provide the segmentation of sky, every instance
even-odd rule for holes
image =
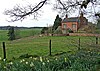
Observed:
[[[27,18],[28,19],[24,19],[21,23],[21,21],[12,22],[8,22],[7,19],[9,19],[9,17],[3,14],[6,9],[11,9],[17,4],[22,4],[24,6],[28,5],[33,3],[33,4],[38,2],[39,1],[41,0],[2,0],[0,3],[0,26],[8,26],[8,25],[12,26],[16,26],[23,27],[21,26],[26,27],[43,27],[49,25],[53,25],[55,19],[57,14],[57,12],[52,9],[52,6],[48,5],[44,6],[41,13],[41,16],[38,17],[36,21],[32,16]]]
[[[30,4],[34,4],[39,2],[42,0],[2,0],[0,3],[0,26],[10,26],[8,25],[12,26],[27,27],[45,27],[50,25],[50,26],[54,24],[54,21],[58,13],[56,13],[58,12],[53,10],[53,5],[49,5],[51,4],[43,6],[44,7],[40,10],[42,10],[41,14],[42,15],[38,17],[36,21],[32,16],[28,17],[26,18],[28,19],[24,19],[21,23],[21,21],[11,22],[9,22],[6,20],[10,18],[8,16],[3,14],[6,9],[12,9],[16,4],[20,4],[21,5],[26,6]],[[75,13],[71,14],[71,16],[78,16],[76,15],[78,14]],[[95,19],[91,18],[93,19],[89,18],[91,19],[88,18],[88,20],[92,21]],[[51,3],[54,3],[54,0],[50,0]],[[100,10],[98,8],[95,10]]]

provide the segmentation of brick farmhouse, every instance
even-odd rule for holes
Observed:
[[[88,24],[88,20],[84,17],[82,13],[81,13],[80,17],[72,17],[68,18],[67,14],[66,16],[62,21],[61,25],[62,31],[65,35],[69,29],[70,30],[74,32],[76,32],[83,26],[87,25]]]

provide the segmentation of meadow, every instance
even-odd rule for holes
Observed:
[[[6,35],[7,31],[3,30],[4,31],[0,31],[1,32],[0,35],[2,35],[2,37],[0,39],[1,46],[0,46],[0,69],[4,71],[4,70],[11,71],[45,71],[98,71],[100,70],[99,65],[100,67],[100,40],[97,42],[99,42],[97,45],[96,42],[96,37],[92,37],[74,36],[45,36],[39,37],[38,34],[40,34],[39,29],[37,35],[35,35],[36,33],[32,36],[32,32],[30,31],[36,31],[34,30],[29,30],[25,29],[27,30],[20,30],[20,32],[22,38],[12,41],[8,41]],[[6,42],[6,49],[7,57],[7,61],[3,60],[3,62],[1,59],[3,59],[2,44],[3,41]],[[49,41],[51,39],[52,54],[53,55],[49,56]],[[79,45],[79,37],[80,39],[80,46]],[[77,49],[80,47],[80,49],[80,50]],[[22,31],[24,32],[21,33],[21,31]]]

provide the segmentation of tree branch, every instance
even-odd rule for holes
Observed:
[[[30,5],[27,7],[21,7],[18,5],[16,5],[13,9],[9,10],[5,10],[4,13],[5,15],[9,15],[11,17],[9,18],[13,18],[9,21],[12,22],[25,19],[27,15],[28,16],[29,16],[33,14],[35,19],[36,16],[34,15],[38,15],[38,11],[44,6],[45,3],[46,5],[47,0],[44,0],[40,2],[35,6]]]

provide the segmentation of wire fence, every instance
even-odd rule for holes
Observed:
[[[38,55],[54,55],[66,52],[73,52],[79,50],[83,49],[81,50],[93,51],[100,51],[100,42],[99,37],[83,37],[79,36],[81,37],[75,36],[56,36],[50,37],[51,36],[47,37],[40,37],[34,38],[30,37],[32,38],[30,39],[17,40],[10,42],[12,43],[8,42],[5,44],[5,42],[2,43],[4,59],[6,59],[6,50],[7,52],[8,58],[11,54],[12,57],[16,55],[18,54],[19,56],[27,53],[29,54]],[[15,52],[15,55],[14,54]]]

